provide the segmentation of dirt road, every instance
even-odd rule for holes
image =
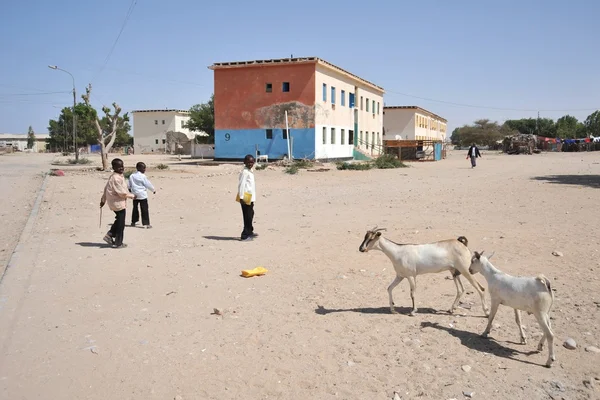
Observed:
[[[102,228],[98,228],[98,202],[107,173],[73,173],[50,179],[32,236],[39,246],[28,264],[9,270],[0,288],[0,399],[393,399],[396,391],[402,399],[463,399],[468,392],[475,399],[592,399],[600,383],[600,355],[584,349],[589,346],[600,347],[600,231],[597,214],[600,167],[599,153],[508,156],[486,153],[474,170],[460,152],[439,163],[424,163],[397,170],[301,172],[293,177],[276,168],[256,172],[258,192],[255,227],[260,236],[253,242],[239,242],[241,212],[234,200],[239,166],[173,167],[168,171],[148,170],[148,175],[159,191],[149,199],[152,230],[126,228],[127,250],[106,249],[101,240],[112,218],[106,209]],[[514,275],[547,275],[556,293],[552,314],[557,360],[552,370],[543,367],[548,353],[534,351],[541,332],[533,316],[522,316],[529,342],[521,346],[512,310],[500,308],[489,340],[479,337],[486,324],[479,300],[467,282],[459,315],[446,314],[456,293],[449,273],[419,277],[416,296],[419,313],[409,318],[410,296],[406,280],[393,292],[400,315],[389,314],[387,287],[394,277],[391,264],[382,252],[357,252],[366,230],[376,225],[389,229],[383,234],[398,243],[426,242],[466,235],[472,250],[495,251],[495,266]],[[264,266],[270,271],[264,276],[246,279],[239,276],[242,269]],[[579,344],[575,351],[561,346],[569,336]]]

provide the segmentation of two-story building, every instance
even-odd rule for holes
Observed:
[[[447,120],[429,111],[417,106],[385,106],[384,109],[383,123],[386,140],[424,140],[445,141],[447,136]]]
[[[135,154],[159,152],[165,152],[169,151],[167,140],[167,134],[170,132],[178,132],[183,134],[190,140],[194,138],[197,133],[190,130],[184,126],[190,119],[190,111],[171,109],[165,109],[163,110],[138,110],[132,111],[133,119],[133,128],[134,148]]]
[[[209,67],[214,71],[215,109],[215,159],[241,159],[247,154],[267,155],[271,159],[280,159],[288,156],[288,134],[293,158],[322,159],[352,159],[358,150],[379,151],[373,146],[368,148],[367,144],[381,144],[383,129],[383,99],[384,89],[319,58],[311,57],[216,63]]]

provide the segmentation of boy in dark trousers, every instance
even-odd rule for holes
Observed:
[[[109,232],[104,236],[103,240],[115,248],[124,248],[128,246],[123,243],[124,230],[126,221],[126,199],[136,197],[131,193],[129,193],[123,174],[124,170],[124,165],[122,159],[114,158],[111,164],[114,172],[109,178],[103,193],[100,204],[101,209],[106,203],[111,210],[115,212],[115,220]]]
[[[133,209],[131,225],[133,228],[139,220],[138,204],[141,209],[142,225],[147,229],[151,228],[148,207],[148,198],[147,189],[151,190],[156,195],[156,191],[152,184],[145,175],[146,167],[145,163],[139,161],[136,165],[137,172],[132,174],[129,178],[128,185],[130,191],[135,195],[135,199],[133,201]]]
[[[253,168],[255,161],[254,157],[251,155],[246,155],[244,159],[245,168],[241,172],[239,176],[238,189],[236,200],[240,202],[243,216],[244,226],[241,236],[241,241],[249,241],[258,235],[254,233],[253,224],[254,210],[253,208],[256,197],[256,192]]]

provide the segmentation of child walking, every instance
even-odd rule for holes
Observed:
[[[243,216],[244,226],[241,236],[241,241],[249,241],[258,235],[254,233],[253,224],[254,211],[253,206],[256,199],[256,192],[254,174],[252,170],[256,159],[251,155],[246,155],[244,159],[245,167],[239,175],[238,192],[236,200],[240,202]]]
[[[136,165],[137,172],[133,173],[129,178],[128,185],[130,191],[135,195],[135,199],[133,201],[133,211],[132,215],[131,226],[134,227],[139,220],[139,215],[138,204],[141,211],[142,225],[148,229],[153,227],[150,224],[148,202],[148,198],[147,189],[151,190],[155,195],[156,193],[155,188],[145,175],[146,167],[145,163],[139,161]]]
[[[115,212],[115,220],[111,228],[104,237],[103,240],[115,248],[124,248],[128,246],[123,243],[124,230],[126,221],[126,202],[128,198],[134,198],[135,196],[129,192],[123,175],[124,169],[123,161],[118,158],[114,158],[111,163],[114,172],[110,177],[104,189],[100,204],[101,209],[107,202],[110,209]]]

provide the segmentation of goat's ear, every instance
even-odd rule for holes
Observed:
[[[496,252],[492,252],[492,254],[487,257],[488,259],[488,260],[492,258],[495,253]]]
[[[377,232],[376,236],[379,237],[380,237],[382,233],[381,232]]]

